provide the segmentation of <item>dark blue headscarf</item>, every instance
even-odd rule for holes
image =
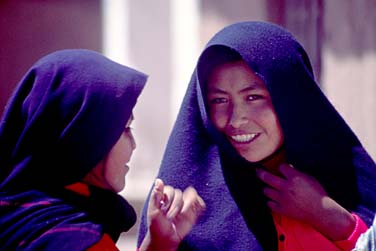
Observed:
[[[195,187],[206,203],[207,209],[200,221],[182,243],[179,250],[277,250],[277,235],[271,214],[266,205],[266,199],[262,192],[263,185],[254,172],[259,163],[249,163],[236,153],[229,143],[214,127],[210,121],[205,106],[205,82],[208,74],[213,67],[224,62],[242,59],[264,80],[269,91],[284,134],[284,146],[287,152],[288,162],[301,171],[316,177],[331,197],[347,209],[358,214],[367,224],[371,224],[376,207],[376,166],[352,131],[324,95],[315,81],[309,59],[304,49],[288,31],[274,24],[263,22],[240,22],[226,27],[217,33],[209,42],[201,55],[189,85],[176,121],[168,142],[158,176],[167,183],[183,189],[190,185]],[[140,242],[146,231],[146,202],[143,213],[139,237]]]
[[[100,239],[103,233],[108,232],[115,242],[120,233],[129,229],[135,222],[135,212],[128,202],[119,195],[103,189],[91,187],[91,196],[85,197],[64,189],[65,186],[79,181],[105,157],[122,133],[148,77],[135,70],[114,62],[94,51],[79,49],[57,51],[46,56],[33,65],[20,82],[9,101],[0,123],[0,250],[85,250]]]

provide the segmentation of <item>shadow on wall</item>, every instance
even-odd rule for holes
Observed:
[[[55,50],[67,48],[84,48],[101,51],[101,31],[100,0],[86,0],[76,1],[72,0],[62,1],[54,0],[50,1],[34,0],[20,0],[16,1],[8,0],[2,0],[0,3],[0,28],[1,32],[0,41],[1,46],[0,51],[0,113],[2,114],[5,105],[14,87],[20,80],[30,66],[39,58]]]
[[[345,56],[361,57],[366,54],[372,53],[376,53],[376,32],[375,28],[376,24],[376,2],[372,0],[345,1],[336,0],[332,1],[325,1],[325,8],[327,11],[325,17],[325,44],[326,48],[332,52],[338,57]]]

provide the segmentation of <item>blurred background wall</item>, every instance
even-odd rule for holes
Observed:
[[[210,37],[224,26],[234,22],[248,20],[266,20],[282,25],[295,34],[310,55],[319,84],[332,102],[356,133],[371,155],[376,158],[376,70],[376,0],[345,1],[341,0],[193,0],[186,1],[170,0],[23,0],[0,0],[0,111],[1,113],[14,87],[34,61],[52,51],[67,48],[85,48],[99,51],[116,61],[131,66],[150,75],[147,85],[139,100],[134,112],[135,116],[134,131],[138,146],[132,159],[131,170],[127,177],[127,186],[123,194],[135,207],[140,212],[143,202],[156,175],[166,142],[187,85],[199,54]],[[124,250],[134,250],[137,225],[130,232],[123,235],[118,244]]]

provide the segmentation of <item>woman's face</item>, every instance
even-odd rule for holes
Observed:
[[[283,145],[283,133],[276,114],[268,91],[262,79],[257,76],[248,66],[244,61],[236,61],[223,64],[215,68],[210,75],[208,79],[207,94],[207,100],[209,115],[211,120],[215,126],[220,132],[224,133],[230,142],[240,155],[251,162],[258,162],[263,160],[271,155]]]
[[[93,185],[108,189],[118,193],[124,189],[125,185],[125,177],[130,167],[126,164],[129,162],[134,149],[136,148],[136,144],[130,128],[131,123],[133,120],[133,114],[125,127],[124,131],[116,143],[106,157],[84,178],[84,182]]]

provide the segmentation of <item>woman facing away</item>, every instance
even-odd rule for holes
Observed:
[[[204,214],[179,246],[179,250],[230,250],[327,251],[352,250],[358,238],[371,224],[376,207],[376,166],[355,135],[325,96],[316,83],[308,56],[303,48],[291,33],[279,26],[265,22],[252,21],[232,24],[218,32],[209,42],[199,58],[166,148],[158,177],[179,189],[192,184],[205,201],[207,208]],[[145,203],[139,235],[140,242],[146,231],[146,214],[147,207]]]
[[[112,61],[97,52],[80,49],[69,49],[54,52],[40,59],[33,65],[20,82],[10,99],[0,123],[0,249],[5,251],[20,250],[30,251],[34,250],[99,251],[109,251],[118,250],[115,244],[120,234],[130,229],[136,221],[135,209],[118,193],[125,187],[125,176],[129,169],[127,165],[136,146],[130,127],[133,117],[132,111],[147,79],[145,74]],[[190,187],[183,191],[164,185],[163,181],[157,179],[153,188],[148,213],[148,233],[143,242],[140,250],[176,250],[181,239],[187,234],[205,206],[202,200],[194,188]]]

